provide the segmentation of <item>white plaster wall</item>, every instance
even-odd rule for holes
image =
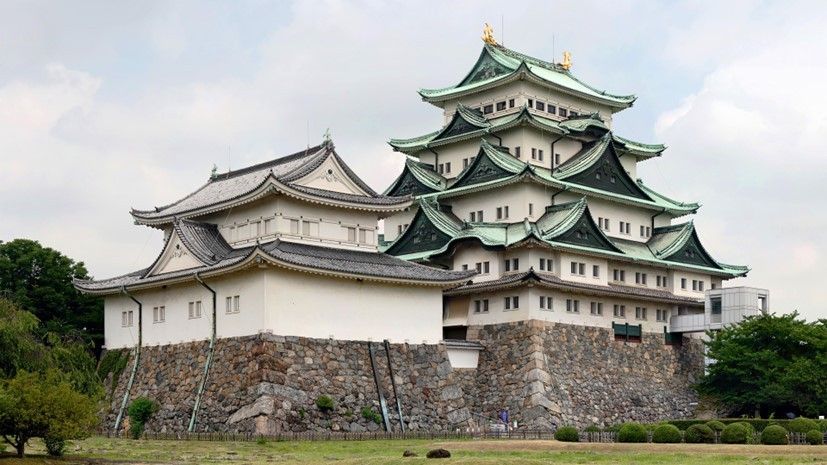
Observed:
[[[565,252],[560,252],[559,257],[559,263],[560,277],[565,280],[587,284],[604,285],[608,285],[607,277],[608,261],[600,258]],[[585,263],[585,275],[571,274],[571,262],[581,263]],[[594,278],[593,274],[593,266],[599,266],[599,276]]]
[[[469,241],[465,243],[458,245],[452,258],[453,262],[453,269],[458,271],[463,270],[463,265],[467,265],[469,270],[476,270],[476,263],[482,263],[486,261],[490,262],[489,273],[481,273],[473,277],[473,282],[480,282],[498,279],[501,275],[503,267],[501,252],[487,250],[481,247],[478,242]]]
[[[384,222],[384,231],[385,241],[394,241],[398,236],[398,229],[400,225],[410,225],[418,209],[417,207],[413,206],[404,211],[396,214],[383,220]]]
[[[376,250],[378,233],[378,217],[377,213],[348,209],[331,207],[298,200],[277,194],[273,194],[259,200],[225,211],[199,217],[199,221],[218,224],[221,234],[232,246],[239,247],[253,244],[258,240],[264,242],[280,237],[296,241],[341,248]],[[301,235],[301,226],[298,235],[290,233],[290,219],[318,221],[318,228],[313,228],[309,236]],[[366,243],[356,242],[348,242],[348,233],[346,227],[354,227],[368,230]]]
[[[133,296],[143,304],[143,345],[148,346],[210,339],[211,332],[212,310],[212,295],[204,287],[194,283],[170,286],[166,288],[132,292]],[[217,292],[217,336],[221,338],[257,334],[264,326],[265,273],[252,270],[204,281]],[[138,324],[137,305],[124,295],[105,297],[105,343],[107,348],[112,349],[135,346],[138,339]],[[240,313],[226,314],[225,297],[240,295]],[[202,302],[201,318],[189,319],[188,303],[198,300]],[[134,311],[133,327],[121,327],[121,311]],[[165,306],[165,321],[153,323],[153,307]]]
[[[322,338],[332,337],[344,340],[368,340],[379,341],[386,339],[396,343],[408,341],[412,343],[436,343],[442,339],[442,289],[434,286],[402,286],[363,281],[332,278],[271,268],[267,270],[266,290],[267,300],[267,327],[275,334]]]
[[[520,321],[529,319],[530,313],[530,305],[528,288],[519,288],[515,289],[492,293],[482,293],[473,296],[469,302],[468,325],[476,325],[495,324]],[[489,313],[474,313],[474,301],[480,299],[489,299]],[[505,310],[504,305],[506,295],[508,297],[519,296],[520,304],[520,309],[515,309]]]
[[[700,299],[704,299],[704,291],[712,289],[711,288],[711,276],[706,274],[692,272],[680,270],[671,270],[670,275],[670,282],[671,290],[675,295]],[[692,281],[694,280],[704,281],[704,290],[702,291],[692,291]],[[686,278],[686,289],[681,289],[681,279]]]
[[[544,214],[546,206],[550,204],[550,198],[557,190],[543,185],[532,183],[516,183],[496,189],[484,191],[471,195],[445,199],[452,207],[454,214],[464,221],[469,221],[471,212],[483,210],[485,222],[496,222],[496,207],[509,206],[509,218],[499,221],[509,223],[519,222],[526,218],[535,220]],[[529,204],[533,204],[533,214],[529,216]]]
[[[452,368],[477,368],[479,355],[479,350],[471,349],[464,349],[448,347],[446,350]]]

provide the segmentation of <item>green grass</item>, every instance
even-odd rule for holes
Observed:
[[[65,459],[56,460],[43,457],[43,445],[35,441],[29,451],[34,455],[22,461],[8,456],[0,459],[0,465],[46,464],[50,465],[105,464],[237,464],[251,465],[279,463],[332,464],[387,464],[432,462],[423,457],[428,450],[439,447],[447,448],[453,455],[446,463],[511,465],[516,464],[604,464],[608,465],[655,464],[703,465],[724,464],[758,464],[762,465],[789,464],[827,464],[827,446],[786,446],[678,444],[601,444],[563,443],[555,441],[445,441],[409,440],[282,442],[269,442],[262,444],[250,442],[161,441],[91,438],[84,441],[70,442]],[[402,458],[402,451],[409,449],[419,454],[418,458]]]

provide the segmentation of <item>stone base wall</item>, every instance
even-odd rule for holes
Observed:
[[[488,426],[504,408],[523,429],[551,429],[563,425],[609,425],[628,420],[650,421],[691,416],[697,398],[691,387],[703,371],[702,342],[685,337],[681,345],[666,345],[662,335],[645,334],[640,342],[615,341],[612,330],[536,321],[469,327],[468,338],[482,343],[478,369],[452,369],[443,345],[391,344],[390,355],[406,430],[450,430]],[[195,431],[254,432],[264,434],[292,431],[379,431],[385,427],[361,415],[365,407],[381,413],[367,342],[343,341],[262,335],[218,340]],[[147,425],[148,432],[186,432],[209,349],[205,342],[143,348],[139,371],[129,397],[146,396],[156,400],[161,408]],[[401,429],[383,344],[373,343],[376,367],[393,431]],[[115,384],[103,425],[111,431],[132,367],[132,359]],[[336,407],[330,412],[320,412],[315,401],[322,394],[332,398]]]
[[[469,402],[473,413],[493,417],[497,411],[508,408],[511,420],[517,420],[519,428],[546,429],[564,425],[573,425],[583,428],[591,425],[606,426],[629,420],[648,422],[692,416],[697,397],[692,387],[703,371],[703,349],[701,340],[684,337],[680,345],[666,345],[663,335],[646,333],[640,342],[615,341],[613,330],[609,329],[534,321],[469,327],[469,339],[477,339],[486,349],[481,352],[474,390],[466,387],[466,392],[475,393],[475,398]]]
[[[384,426],[364,417],[361,410],[366,407],[381,414],[378,395],[366,342],[327,340],[266,335],[218,340],[206,387],[197,417],[196,431],[225,431],[270,434],[287,431],[383,431]],[[444,347],[436,345],[391,344],[390,356],[406,428],[410,430],[450,430],[471,426],[472,422],[460,382],[455,378]],[[159,402],[160,410],[147,424],[147,432],[187,431],[208,351],[207,342],[165,346],[147,347],[142,350],[141,364],[129,397],[146,396]],[[381,343],[373,343],[376,369],[387,405],[389,422],[395,431],[399,431],[399,420],[384,347]],[[118,381],[104,416],[104,428],[112,429],[130,374],[132,360]],[[332,397],[335,406],[332,412],[320,412],[315,400],[322,395]]]

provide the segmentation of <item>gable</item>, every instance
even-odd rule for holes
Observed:
[[[563,180],[585,186],[649,201],[652,200],[637,184],[624,169],[617,156],[613,144],[609,143],[596,161],[591,166]]]
[[[402,175],[393,187],[384,195],[395,196],[400,196],[411,195],[416,196],[431,193],[437,191],[420,182],[407,167],[406,167]]]
[[[551,239],[555,242],[567,243],[568,244],[615,252],[620,252],[606,237],[599,229],[592,219],[588,209],[585,209],[576,223],[565,232]]]
[[[148,273],[149,276],[189,269],[205,266],[205,264],[196,258],[186,247],[180,239],[177,234],[173,232],[164,249],[161,255]]]
[[[472,69],[464,79],[456,86],[458,87],[508,74],[514,71],[496,61],[491,55],[485,47],[480,56]]]
[[[481,127],[471,123],[461,116],[460,112],[457,111],[451,121],[433,140],[439,140],[479,130]]]
[[[691,236],[679,250],[662,259],[669,261],[720,269],[720,265],[707,253],[701,244],[694,230]]]
[[[483,151],[480,152],[472,164],[467,170],[450,188],[460,187],[477,184],[493,180],[500,179],[511,176],[514,174],[504,169],[492,161],[488,155]]]
[[[370,196],[354,182],[350,178],[333,156],[328,156],[326,160],[310,173],[290,183],[303,186],[337,192],[365,196]]]
[[[396,256],[438,249],[444,246],[452,237],[435,227],[424,213],[421,208],[417,213],[411,224],[405,231],[402,237],[398,239],[394,243],[385,253]]]

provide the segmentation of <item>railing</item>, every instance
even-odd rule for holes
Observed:
[[[679,332],[702,331],[708,329],[705,317],[705,314],[691,314],[689,315],[677,315],[671,317],[670,326],[670,332]]]

